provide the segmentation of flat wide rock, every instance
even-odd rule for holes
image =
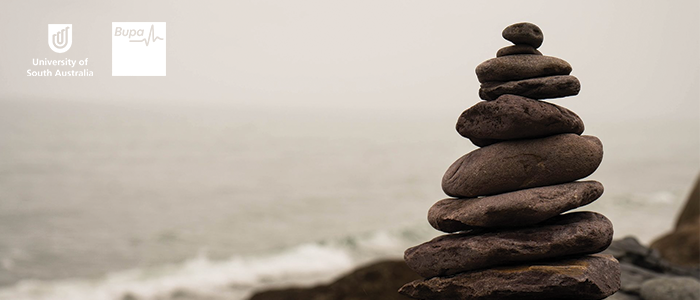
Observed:
[[[608,247],[612,241],[613,229],[611,222],[601,214],[590,212],[575,212],[555,217],[537,225],[523,228],[503,230],[464,232],[464,233],[443,235],[423,244],[407,249],[404,254],[404,259],[409,267],[424,278],[430,277],[451,275],[467,271],[503,265],[516,264],[525,262],[549,259],[572,255],[597,253]]]
[[[540,47],[542,45],[544,37],[543,38],[543,33],[540,28],[536,25],[531,23],[525,22],[513,24],[505,28],[502,33],[503,38],[515,44],[526,44],[536,48]]]
[[[468,199],[458,199],[452,198],[440,200],[431,207],[428,214],[428,221],[435,229],[445,232],[455,232],[479,228],[520,227],[536,224],[556,216],[566,211],[589,204],[600,197],[604,190],[603,185],[596,181],[583,181],[521,190],[492,196]]]
[[[509,141],[502,142],[477,149],[463,156],[450,166],[443,177],[442,182],[443,191],[449,196],[461,198],[469,198],[503,193],[528,188],[551,185],[575,181],[585,177],[594,172],[602,161],[603,153],[602,143],[594,136],[580,136],[576,134],[560,134],[544,138]]]
[[[556,76],[551,76],[527,79],[515,81],[503,82],[488,82],[481,84],[479,95],[481,99],[488,100],[494,100],[502,95],[507,94],[518,95],[534,99],[541,99],[558,98],[576,95],[580,92],[580,82],[576,77],[569,75],[560,75]]]
[[[413,281],[403,286],[398,292],[416,299],[457,300],[493,300],[568,299],[593,300],[602,299],[615,293],[620,288],[620,271],[618,262],[612,256],[599,254],[550,262],[539,262],[528,265],[506,267],[463,273],[450,277],[436,277],[429,279]]]
[[[476,72],[479,82],[483,83],[488,82],[502,82],[527,79],[531,78],[560,75],[569,75],[572,70],[571,64],[557,57],[523,54],[515,55],[503,56],[490,59],[477,66]]]
[[[518,44],[520,45],[513,45],[505,47],[502,48],[497,51],[496,56],[497,57],[512,55],[521,54],[525,54],[542,55],[542,53],[534,47],[533,47],[529,45],[522,44]]]
[[[481,147],[506,140],[544,137],[564,133],[570,133],[581,134],[584,130],[584,124],[580,117],[573,112],[561,106],[516,95],[503,95],[493,101],[482,101],[463,112],[459,118],[455,128],[464,137],[468,138],[476,145]]]

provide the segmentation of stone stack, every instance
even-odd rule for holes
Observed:
[[[594,136],[582,136],[584,124],[575,113],[563,107],[539,100],[576,95],[581,87],[578,78],[569,75],[573,68],[565,61],[554,57],[544,56],[536,49],[543,43],[543,32],[535,24],[519,23],[506,27],[502,36],[515,44],[498,50],[495,58],[485,61],[475,69],[481,85],[479,94],[483,101],[466,110],[457,121],[457,131],[480,148],[465,155],[450,166],[442,180],[443,191],[452,198],[437,201],[428,213],[429,222],[434,228],[449,233],[407,250],[404,259],[409,267],[425,278],[404,285],[399,292],[415,299],[604,299],[620,288],[620,264],[611,255],[595,254],[606,249],[612,241],[613,229],[611,222],[601,214],[590,212],[561,213],[594,202],[603,192],[603,186],[597,181],[577,181],[593,173],[602,161],[602,143]]]

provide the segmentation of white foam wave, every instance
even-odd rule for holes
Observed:
[[[98,279],[83,279],[48,281],[25,280],[13,286],[0,289],[0,300],[118,300],[209,299],[246,299],[255,289],[292,285],[306,285],[330,280],[358,265],[374,259],[399,256],[406,247],[426,237],[421,234],[429,230],[420,231],[403,230],[398,232],[377,232],[364,236],[297,246],[280,253],[249,257],[233,257],[227,260],[215,261],[202,254],[183,263],[148,269],[138,269],[115,272]]]

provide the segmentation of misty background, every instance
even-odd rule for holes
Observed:
[[[453,129],[461,112],[480,101],[474,68],[510,43],[500,36],[504,27],[522,21],[536,23],[544,32],[543,54],[568,60],[583,88],[578,96],[548,100],[576,112],[586,123],[585,134],[599,136],[605,147],[604,161],[590,178],[602,182],[606,190],[601,199],[584,208],[601,212],[613,221],[617,238],[633,234],[646,243],[670,229],[700,167],[700,8],[697,1],[527,1],[476,2],[458,1],[147,1],[3,1],[0,5],[0,167],[0,299],[119,299],[130,294],[144,299],[164,299],[178,291],[189,291],[194,299],[241,299],[260,286],[323,281],[365,261],[402,255],[403,249],[439,234],[426,223],[427,208],[445,196],[439,187],[442,174],[453,161],[476,148]],[[150,22],[167,22],[167,77],[111,77],[111,22]],[[27,69],[42,70],[47,67],[31,65],[33,59],[88,59],[94,77],[26,77]],[[68,52],[57,55],[47,46],[47,24],[73,23],[73,44]]]

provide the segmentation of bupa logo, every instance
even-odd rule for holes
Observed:
[[[54,52],[59,53],[63,53],[69,50],[72,44],[72,24],[48,24],[48,43],[50,47]]]
[[[166,76],[166,22],[112,22],[112,76]]]
[[[124,29],[118,26],[115,30],[114,36],[116,37],[121,36],[128,37],[130,42],[144,42],[145,46],[149,46],[150,42],[154,42],[158,40],[163,40],[163,38],[155,35],[154,26],[156,25],[152,24],[149,31],[148,36],[144,38],[144,29]]]

